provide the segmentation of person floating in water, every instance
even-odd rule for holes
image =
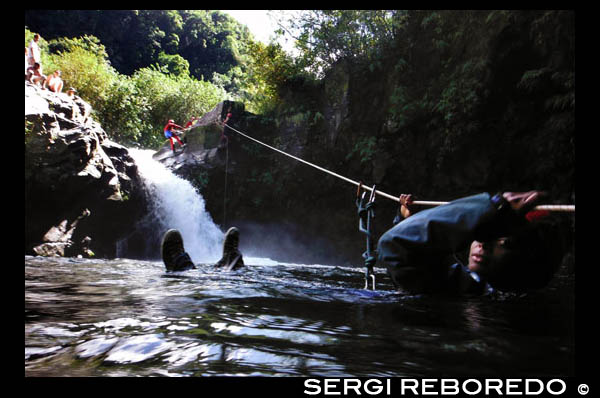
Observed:
[[[563,242],[547,212],[531,211],[543,193],[536,191],[525,192],[506,192],[493,195],[486,193],[465,197],[440,206],[416,213],[411,209],[412,195],[401,195],[398,213],[394,221],[395,225],[380,237],[377,250],[379,263],[385,266],[395,288],[401,293],[416,294],[445,294],[476,295],[487,294],[496,290],[509,291],[525,291],[544,287],[552,278],[562,259]],[[167,271],[179,271],[195,268],[191,259],[185,251],[181,234],[176,230],[169,230],[164,235],[161,247],[162,258]],[[223,254],[216,266],[225,269],[238,269],[244,266],[242,255],[238,249],[239,231],[234,226],[226,232],[223,248]],[[460,261],[458,254],[468,250],[468,261]]]
[[[174,123],[174,120],[169,120],[167,124],[164,128],[164,133],[165,137],[169,139],[171,148],[171,150],[175,153],[173,138],[175,138],[182,148],[186,146],[185,145],[179,138],[175,131],[173,131],[173,128],[177,128],[177,129],[181,130],[184,128]]]
[[[164,234],[161,245],[161,255],[167,271],[182,271],[196,268],[188,253],[185,250],[182,235],[177,229],[170,229]],[[243,257],[238,248],[239,244],[239,230],[235,227],[231,227],[226,233],[224,238],[222,258],[214,265],[225,270],[236,270],[244,267]]]
[[[543,287],[550,281],[562,258],[562,242],[554,224],[548,222],[550,218],[539,212],[531,212],[541,195],[538,191],[516,193],[508,192],[496,194],[483,193],[459,199],[438,207],[425,210],[414,214],[410,207],[412,203],[412,195],[401,195],[399,212],[394,221],[395,225],[381,236],[378,243],[378,261],[386,267],[395,287],[399,292],[413,294],[430,293],[473,294],[484,294],[492,292],[496,289],[504,291],[524,291]],[[457,253],[468,249],[468,261],[458,262]]]

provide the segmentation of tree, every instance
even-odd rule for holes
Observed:
[[[304,66],[320,76],[335,63],[343,58],[347,60],[374,61],[379,56],[387,46],[395,40],[406,19],[406,12],[394,10],[305,10],[294,14],[285,21],[283,16],[279,16],[278,23],[281,28],[279,34],[283,35],[288,34],[295,38],[303,60]]]
[[[88,35],[95,36],[104,44],[111,63],[119,73],[130,75],[137,70],[160,62],[161,54],[182,56],[189,64],[190,74],[198,79],[209,79],[215,72],[225,75],[233,68],[242,67],[247,53],[245,42],[250,39],[251,35],[247,28],[225,14],[218,11],[196,10],[27,10],[25,16],[25,25],[50,39]]]
[[[52,56],[50,64],[51,70],[58,69],[62,71],[62,77],[65,83],[65,87],[74,86],[77,90],[79,95],[91,104],[95,111],[102,112],[104,102],[107,98],[111,86],[117,77],[117,72],[107,62],[104,58],[93,52],[80,47],[76,46],[68,51],[60,52],[56,55]]]
[[[160,52],[158,60],[158,64],[165,67],[168,71],[174,75],[179,76],[189,76],[189,62],[179,55],[170,55]]]
[[[253,99],[252,104],[249,108],[261,113],[267,112],[275,107],[279,101],[279,90],[289,79],[303,72],[294,59],[285,52],[278,43],[273,43],[266,45],[260,42],[250,42],[248,47],[250,55],[247,65],[247,71],[246,82],[243,89],[250,94]]]

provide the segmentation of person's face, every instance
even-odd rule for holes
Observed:
[[[474,271],[484,276],[488,276],[494,272],[499,270],[503,264],[514,252],[510,247],[510,238],[506,237],[502,237],[495,240],[485,242],[473,241],[470,247],[469,253],[468,266],[469,270]]]

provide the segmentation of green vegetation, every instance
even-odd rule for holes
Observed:
[[[43,73],[48,74],[60,68],[66,88],[74,86],[81,97],[92,105],[95,113],[91,116],[101,123],[112,139],[125,144],[154,148],[164,141],[161,130],[168,119],[173,119],[179,124],[184,123],[192,116],[199,116],[213,108],[219,102],[227,99],[244,102],[248,111],[265,114],[281,104],[278,87],[286,78],[299,72],[292,59],[277,45],[266,45],[254,41],[247,28],[221,12],[201,10],[35,10],[26,12],[25,44],[29,43],[35,31],[41,35]]]
[[[365,137],[356,143],[354,147],[351,152],[347,155],[346,160],[349,160],[353,158],[353,156],[357,156],[361,164],[366,163],[372,161],[375,155],[376,142],[376,138],[372,136],[368,137]]]
[[[163,57],[159,63],[138,70],[130,76],[120,74],[110,64],[106,50],[97,38],[87,35],[80,38],[61,38],[53,40],[40,40],[44,73],[48,74],[57,69],[61,70],[65,88],[72,86],[76,88],[79,96],[91,104],[94,111],[93,117],[100,123],[113,140],[129,145],[156,148],[165,141],[161,131],[170,117],[180,123],[185,123],[192,116],[202,115],[210,110],[221,101],[227,98],[227,94],[222,87],[191,77],[187,72],[187,64],[179,56]],[[34,34],[26,29],[25,34],[26,45]]]
[[[281,33],[297,38],[298,53],[291,57],[275,42],[268,45],[254,41],[247,29],[219,11],[185,10],[37,10],[26,12],[26,43],[34,31],[41,33],[45,73],[60,67],[67,87],[73,85],[94,108],[96,117],[114,139],[126,143],[154,147],[162,142],[162,127],[170,117],[180,124],[207,111],[224,99],[245,102],[245,108],[280,127],[309,131],[305,135],[318,151],[328,137],[336,142],[330,158],[359,164],[362,171],[379,159],[402,159],[417,142],[427,157],[414,160],[433,166],[430,173],[438,175],[471,157],[479,157],[481,164],[494,164],[488,175],[501,170],[506,180],[521,180],[523,168],[538,176],[552,176],[556,165],[562,165],[566,176],[574,175],[574,123],[575,89],[574,11],[307,10],[295,12],[291,18],[280,16]],[[565,176],[562,185],[572,185]],[[475,146],[496,151],[474,150]],[[441,184],[428,184],[445,190]],[[539,159],[533,167],[530,159]]]
[[[279,25],[287,27],[280,30],[280,34],[287,32],[296,38],[301,55],[299,61],[300,65],[320,77],[341,59],[350,60],[357,62],[370,61],[369,67],[373,68],[380,64],[380,60],[390,48],[407,18],[407,12],[396,10],[304,10],[286,18],[280,17]]]
[[[281,18],[282,29],[298,39],[300,53],[294,63],[325,82],[326,101],[339,110],[340,99],[348,95],[352,121],[344,132],[347,142],[337,142],[348,160],[370,164],[381,154],[402,150],[402,157],[420,156],[407,154],[416,140],[428,142],[427,159],[419,159],[435,166],[432,172],[438,175],[474,158],[488,158],[482,162],[494,162],[495,171],[508,181],[522,181],[526,177],[518,170],[527,170],[531,183],[552,186],[549,175],[564,175],[563,187],[573,186],[568,176],[574,176],[575,32],[574,12],[557,10],[543,11],[470,11],[332,10],[314,11],[304,10],[296,13],[286,21]],[[503,184],[490,175],[483,174],[480,184]],[[327,88],[337,78],[333,91]],[[289,108],[298,104],[287,103]]]
[[[30,30],[40,32],[45,39],[57,39],[63,37],[80,37],[86,35],[97,37],[104,45],[114,68],[123,74],[130,75],[138,70],[163,61],[171,56],[178,55],[188,62],[190,75],[199,80],[207,80],[212,78],[214,72],[224,75],[228,74],[232,68],[243,63],[248,54],[245,47],[251,37],[247,28],[219,11],[197,10],[28,10],[25,14],[25,24]]]

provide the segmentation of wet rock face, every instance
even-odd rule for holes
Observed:
[[[144,208],[144,197],[136,167],[126,148],[109,140],[106,133],[99,124],[88,117],[92,108],[79,97],[70,97],[63,93],[54,93],[26,83],[25,88],[25,151],[26,253],[51,256],[92,255],[111,256],[115,255],[115,243],[121,235],[127,234]]]
[[[241,103],[225,101],[203,116],[198,126],[186,132],[182,140],[188,144],[182,152],[176,144],[176,155],[167,143],[152,156],[180,177],[191,182],[205,200],[207,210],[216,224],[225,229],[230,226],[240,227],[244,249],[253,249],[260,255],[283,261],[312,263],[338,260],[346,254],[344,248],[352,245],[345,236],[362,238],[357,231],[353,198],[343,198],[349,210],[332,214],[331,209],[340,207],[341,202],[331,203],[339,198],[330,194],[340,187],[332,183],[332,179],[324,178],[313,168],[268,149],[233,131],[229,131],[218,123],[232,106],[232,117],[228,125],[256,139],[292,155],[331,168],[331,147],[327,146],[328,134],[315,133],[322,141],[313,138],[299,116],[276,121],[246,112]],[[339,215],[348,216],[349,222],[348,233],[340,234]],[[363,250],[362,246],[345,257],[362,259],[361,254]],[[228,137],[228,145],[221,145],[220,138],[223,131]]]

